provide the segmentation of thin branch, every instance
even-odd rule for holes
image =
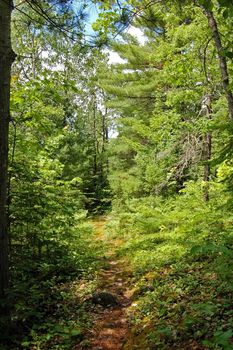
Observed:
[[[22,5],[26,3],[26,0],[21,1],[18,5],[14,5],[14,9],[16,9]]]
[[[73,40],[73,37],[68,34],[73,34],[68,30],[64,28],[61,28],[61,25],[60,25],[53,20],[36,1],[32,3],[30,0],[26,0],[26,1],[29,6],[34,11],[40,16],[45,19],[45,21],[52,25],[53,27],[57,29],[62,33],[66,35],[69,39]]]

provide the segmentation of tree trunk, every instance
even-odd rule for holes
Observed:
[[[97,160],[98,148],[97,131],[97,106],[96,97],[94,94],[93,99],[93,133],[94,143],[93,141],[94,146],[93,163],[93,173],[94,177],[96,177],[98,173],[98,167]]]
[[[11,66],[14,60],[15,56],[11,46],[11,14],[13,7],[13,0],[0,0],[0,298],[5,298],[5,292],[9,285],[9,272],[8,249],[8,241],[7,222],[8,224],[7,215],[7,194],[8,148],[8,139],[10,116],[10,82]],[[0,316],[4,316],[6,309],[0,307]]]
[[[207,131],[203,139],[203,154],[204,168],[204,172],[203,179],[205,183],[204,194],[204,199],[207,203],[209,200],[209,184],[211,172],[210,163],[212,151],[212,137],[211,132]],[[210,94],[206,94],[203,99],[202,102],[202,107],[201,111],[204,116],[209,120],[213,119],[212,118],[212,97]]]
[[[204,197],[205,202],[209,201],[209,187],[210,175],[210,171],[211,171],[209,162],[211,158],[212,139],[212,137],[210,133],[208,133],[205,135],[204,142],[204,159],[205,163],[204,168],[204,174],[203,178],[205,182]]]
[[[212,32],[213,36],[213,38],[218,55],[219,59],[220,71],[221,71],[222,83],[225,93],[228,105],[229,118],[233,121],[233,96],[230,87],[229,80],[229,76],[226,58],[223,54],[223,48],[219,32],[217,23],[214,16],[213,12],[204,8],[204,12],[208,20],[209,26]]]

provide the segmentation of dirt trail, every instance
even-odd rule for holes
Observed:
[[[130,329],[127,320],[126,312],[131,303],[131,298],[132,294],[129,288],[129,281],[131,276],[131,272],[127,263],[119,259],[116,255],[115,251],[120,242],[121,241],[108,241],[109,247],[106,256],[107,257],[105,267],[100,270],[98,278],[99,280],[97,292],[105,292],[110,293],[115,296],[119,303],[117,306],[106,307],[99,305],[93,306],[93,325],[92,329],[85,340],[85,345],[80,348],[80,350],[124,350],[124,345],[130,336]],[[105,220],[103,219],[93,221],[93,225],[95,230],[97,240],[102,240],[104,245],[106,243],[106,238],[104,238],[104,230]]]

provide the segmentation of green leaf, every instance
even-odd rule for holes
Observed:
[[[233,335],[233,331],[232,330],[222,331],[221,330],[214,333],[214,338],[217,344],[222,346],[224,350],[231,350],[232,348],[232,346],[231,339]]]
[[[211,0],[199,0],[200,5],[202,5],[205,9],[210,10],[214,9],[213,8],[213,4]]]
[[[233,59],[233,52],[231,51],[226,51],[225,53],[226,57],[231,58],[229,59]]]
[[[70,335],[76,337],[74,336],[78,336],[82,333],[80,329],[73,329],[70,331]]]

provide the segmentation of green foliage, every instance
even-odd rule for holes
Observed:
[[[49,349],[67,349],[81,340],[88,323],[87,313],[83,304],[76,291],[79,287],[81,280],[85,279],[93,281],[96,271],[99,267],[99,261],[102,251],[98,246],[93,247],[92,230],[92,225],[85,223],[85,216],[78,218],[77,216],[73,236],[69,237],[70,241],[53,240],[49,246],[49,251],[42,251],[42,255],[40,258],[36,257],[32,260],[32,252],[25,250],[19,250],[19,244],[17,247],[19,252],[14,252],[14,269],[12,272],[12,280],[13,284],[8,295],[8,301],[12,308],[11,312],[13,332],[14,333],[10,341],[8,340],[9,349],[19,349],[21,343],[23,349],[30,349],[34,346],[38,348]]]
[[[75,294],[74,284],[78,288],[81,279],[86,278],[94,283],[96,271],[99,264],[99,248],[93,248],[92,226],[87,223],[87,216],[93,211],[97,213],[106,211],[110,205],[107,175],[107,157],[106,146],[109,123],[107,113],[103,112],[102,106],[104,97],[97,83],[96,70],[104,67],[105,54],[82,49],[79,42],[74,43],[56,30],[50,32],[41,17],[39,21],[27,21],[20,11],[14,16],[13,31],[14,48],[18,55],[12,74],[11,120],[9,140],[9,189],[8,206],[10,241],[11,284],[5,301],[9,306],[11,313],[12,337],[5,333],[5,320],[1,320],[1,341],[7,349],[68,349],[81,340],[83,331],[87,324],[87,316],[81,300]],[[26,13],[34,18],[31,10],[26,3],[22,5]],[[64,19],[68,23],[71,13],[69,9]]]
[[[170,349],[172,345],[182,349],[192,344],[203,345],[210,349],[231,349],[232,311],[231,307],[232,297],[232,248],[233,238],[229,223],[231,213],[226,206],[227,201],[224,185],[211,184],[210,191],[212,200],[207,205],[202,199],[201,183],[187,183],[185,188],[179,195],[169,199],[151,197],[129,200],[124,208],[124,213],[117,213],[118,219],[114,227],[110,228],[118,237],[120,232],[125,243],[119,250],[119,254],[128,257],[132,263],[134,268],[136,289],[134,302],[129,313],[135,331],[146,330],[147,337],[144,341],[151,345],[158,346],[162,349]]]
[[[81,341],[88,320],[82,293],[77,291],[84,278],[92,289],[99,264],[101,249],[93,243],[92,228],[86,221],[86,216],[106,212],[112,204],[115,216],[109,226],[109,232],[125,241],[118,251],[119,256],[127,256],[134,270],[135,296],[129,314],[134,330],[142,335],[145,347],[164,349],[232,349],[232,301],[233,240],[232,231],[232,122],[227,121],[228,111],[221,85],[221,74],[216,49],[204,10],[213,11],[221,34],[222,46],[221,54],[227,59],[230,81],[232,77],[232,40],[230,36],[232,25],[232,3],[228,0],[210,1],[137,1],[133,0],[128,2],[98,1],[100,15],[93,27],[99,34],[100,43],[124,29],[132,19],[135,26],[141,29],[145,39],[143,43],[128,33],[123,33],[121,40],[113,40],[112,47],[125,61],[107,68],[106,56],[97,49],[89,50],[78,42],[63,38],[58,30],[49,31],[46,23],[34,13],[35,22],[30,22],[31,10],[26,3],[20,4],[30,17],[23,22],[21,12],[15,15],[13,24],[14,48],[19,56],[12,73],[11,123],[10,129],[8,214],[9,218],[11,267],[11,285],[7,296],[11,311],[13,335],[10,341],[3,338],[5,349],[70,349]],[[65,1],[66,14],[59,16],[61,23],[72,26],[72,14]],[[112,123],[117,130],[117,137],[109,139]],[[50,15],[57,19],[57,12]]]
[[[232,5],[228,2],[199,1],[196,5],[188,1],[168,1],[149,4],[145,10],[143,1],[140,13],[133,24],[142,30],[144,42],[140,42],[130,35],[123,35],[123,40],[113,43],[113,47],[125,61],[112,67],[112,76],[102,77],[102,86],[112,97],[108,105],[118,113],[118,138],[110,143],[110,183],[114,194],[113,207],[115,214],[114,222],[109,223],[109,232],[125,241],[118,253],[131,261],[134,272],[135,296],[129,313],[135,333],[143,340],[137,347],[167,349],[232,349],[232,237],[231,223],[232,213],[232,128],[227,119],[227,106],[219,84],[221,80],[219,66],[204,10],[213,11],[220,32],[225,32],[226,38],[221,37],[223,47],[222,54],[231,59],[231,45],[227,38],[232,27],[230,15]],[[203,99],[211,93],[211,111],[203,107]],[[210,155],[206,158],[206,135],[211,136]],[[229,59],[228,66],[229,75],[232,79],[232,65]],[[209,176],[205,176],[208,168]]]

